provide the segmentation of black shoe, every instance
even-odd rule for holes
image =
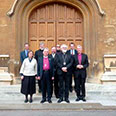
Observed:
[[[28,101],[28,99],[24,99],[26,100],[23,102],[27,103]]]
[[[86,99],[84,98],[82,98],[82,101],[86,102]]]
[[[57,94],[56,96],[57,100],[59,97]]]
[[[72,93],[73,89],[71,88],[69,91]]]
[[[41,93],[41,89],[39,89],[39,93]]]
[[[40,103],[43,103],[47,101],[43,99],[43,101],[42,99]]]
[[[48,100],[48,103],[52,103],[52,101],[50,100]]]
[[[60,103],[64,100],[60,99],[56,102],[59,103]]]
[[[34,101],[31,99],[28,101],[31,103]]]
[[[69,103],[71,102],[67,99],[64,100],[68,103]]]
[[[76,101],[80,101],[80,98],[77,97]]]

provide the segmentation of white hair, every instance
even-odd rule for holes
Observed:
[[[40,45],[44,45],[44,42],[40,42]]]
[[[45,51],[49,51],[49,49],[48,48],[44,48],[44,49],[43,53]]]
[[[68,48],[69,47],[65,44],[62,44],[60,48],[62,49],[64,47]]]
[[[81,45],[77,45],[77,48],[82,48],[82,46]]]
[[[60,47],[60,45],[58,44],[55,46]]]
[[[52,49],[56,49],[56,47],[52,47]]]

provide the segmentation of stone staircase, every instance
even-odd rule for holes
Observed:
[[[25,104],[24,101],[24,95],[20,93],[21,84],[15,85],[0,85],[0,109],[13,109],[27,110],[25,109],[34,110],[82,110],[100,110],[105,109],[116,110],[116,96],[115,98],[116,92],[116,85],[106,85],[96,84],[86,83],[86,93],[87,93],[86,97],[87,101],[85,102],[81,101],[77,102],[75,101],[76,97],[76,95],[74,91],[69,95],[70,103],[71,104],[68,104],[64,101],[60,104],[57,103],[57,100],[53,94],[52,101],[54,103],[50,104],[47,102],[43,104],[40,103],[41,99],[41,93],[38,93],[38,85],[36,89],[37,90],[36,94],[33,97],[33,103],[31,104],[29,103]]]
[[[8,67],[0,67],[0,85],[11,85],[13,81],[13,76],[12,75],[8,73]]]

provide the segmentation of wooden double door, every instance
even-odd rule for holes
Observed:
[[[39,48],[39,44],[40,42],[44,42],[46,47],[49,47],[47,48],[51,49],[51,47],[57,45],[55,44],[60,44],[60,45],[64,43],[68,45],[72,42],[73,42],[77,45],[79,44],[83,46],[83,38],[84,40],[83,31],[83,18],[82,14],[79,9],[72,7],[72,6],[60,3],[50,3],[52,4],[47,4],[40,7],[38,7],[31,12],[29,19],[29,39],[30,49],[34,51],[38,49]]]

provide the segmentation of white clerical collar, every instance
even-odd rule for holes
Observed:
[[[52,56],[55,57],[55,53],[53,53]]]
[[[54,55],[56,53],[51,53]]]
[[[48,56],[43,56],[44,58],[48,58]]]

